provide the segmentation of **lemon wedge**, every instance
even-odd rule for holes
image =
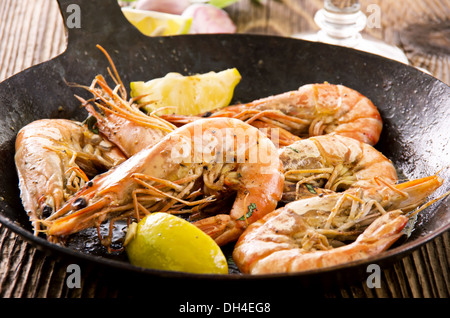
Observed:
[[[127,7],[123,7],[122,11],[124,15],[139,31],[148,36],[163,36],[184,34],[188,34],[192,22],[192,18],[171,14],[154,11],[140,10]]]
[[[139,223],[132,223],[128,229],[124,245],[130,262],[137,266],[154,269],[194,273],[209,274],[228,274],[228,267],[226,259],[220,248],[211,237],[192,224],[176,216],[167,213],[157,212],[144,217]]]
[[[163,110],[158,114],[197,115],[209,111],[223,107],[228,106],[232,99],[236,85],[240,82],[241,78],[239,71],[235,68],[231,68],[218,72],[212,72],[188,76],[184,76],[178,73],[172,72],[161,78],[157,78],[146,82],[130,82],[131,97],[146,95],[137,102],[152,102],[144,107],[147,113],[163,107],[171,106],[171,108]]]

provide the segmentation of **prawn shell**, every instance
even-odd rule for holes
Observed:
[[[186,177],[187,172],[183,166],[198,165],[214,169],[214,163],[226,162],[229,154],[238,166],[236,171],[237,179],[230,183],[223,191],[235,190],[237,194],[229,215],[229,222],[225,227],[223,233],[219,233],[216,238],[219,245],[235,241],[248,225],[275,209],[281,197],[284,180],[281,162],[274,144],[257,129],[239,120],[231,118],[213,118],[200,120],[184,126],[170,133],[154,145],[146,148],[134,155],[117,167],[93,179],[92,185],[81,190],[64,205],[57,213],[61,218],[54,220],[46,233],[51,236],[60,236],[72,234],[88,226],[94,226],[109,218],[109,211],[131,204],[133,200],[133,192],[141,185],[136,180],[135,175],[143,175],[164,180],[172,181]],[[80,198],[84,198],[88,205],[82,210],[73,212],[73,203]],[[248,207],[253,204],[255,205],[250,214]],[[229,143],[230,135],[235,142]],[[201,224],[210,225],[206,221]],[[84,222],[88,218],[90,222]]]

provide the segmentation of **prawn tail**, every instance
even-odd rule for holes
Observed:
[[[192,223],[216,241],[216,243],[220,245],[221,241],[222,241],[224,236],[228,236],[227,232],[234,228],[231,224],[231,220],[230,215],[220,214],[214,216],[199,220]]]
[[[359,236],[356,242],[363,243],[373,243],[379,245],[384,250],[388,248],[402,235],[403,235],[402,230],[406,225],[409,219],[407,216],[405,216],[401,210],[394,210],[378,218]]]
[[[403,211],[399,210],[395,210],[385,214],[378,218],[351,244],[333,250],[325,251],[325,255],[322,260],[324,266],[336,265],[352,261],[363,259],[377,255],[389,249],[400,237],[404,235],[403,230],[407,224],[409,219],[407,216],[403,215]]]

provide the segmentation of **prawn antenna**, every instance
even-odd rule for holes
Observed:
[[[112,59],[108,53],[101,45],[97,44],[96,46],[106,57],[113,71],[114,75],[110,73],[109,67],[108,70],[109,72],[114,81],[120,86],[120,91],[123,99],[127,99],[127,93],[118,72]]]
[[[447,192],[432,200],[424,204],[416,210],[412,212],[407,215],[408,217],[412,217],[414,216],[436,202],[444,198],[449,195],[450,195],[450,191],[447,191]]]

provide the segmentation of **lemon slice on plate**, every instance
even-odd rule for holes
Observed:
[[[240,82],[241,78],[239,71],[235,68],[231,68],[218,72],[212,72],[188,76],[184,76],[178,73],[169,73],[164,77],[155,79],[145,82],[131,82],[130,85],[132,98],[145,95],[137,102],[152,102],[143,108],[148,112],[164,107],[171,106],[172,108],[160,111],[159,114],[197,115],[209,111],[223,107],[228,106],[232,99],[236,85]]]
[[[167,213],[157,212],[147,216],[137,223],[132,223],[128,229],[124,245],[130,262],[134,265],[146,268],[194,273],[211,274],[228,274],[228,267],[226,259],[220,248],[211,237],[206,234],[194,225],[176,216]]]
[[[163,36],[184,34],[188,34],[192,22],[192,18],[171,14],[154,11],[140,10],[127,7],[123,7],[122,11],[124,15],[139,31],[148,36]]]

